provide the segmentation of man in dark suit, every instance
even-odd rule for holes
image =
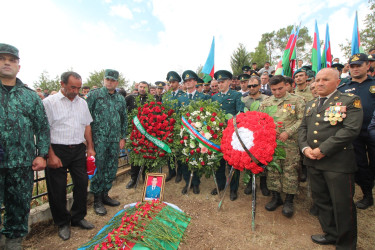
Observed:
[[[269,84],[269,74],[266,72],[264,72],[261,76],[261,90],[260,90],[262,94],[264,94],[270,96],[272,95],[271,90]]]
[[[359,133],[362,125],[363,113],[359,97],[352,94],[345,94],[335,90],[340,83],[339,74],[335,69],[325,68],[318,73],[316,79],[316,87],[319,97],[307,103],[303,119],[299,131],[299,146],[305,156],[304,163],[308,168],[308,175],[310,176],[313,199],[319,211],[318,217],[324,234],[311,236],[313,242],[322,245],[331,244],[336,245],[336,249],[355,249],[357,241],[357,229],[356,208],[353,201],[354,187],[354,175],[357,169],[352,143]]]

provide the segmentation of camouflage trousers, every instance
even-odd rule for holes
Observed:
[[[30,204],[32,196],[34,172],[30,166],[26,167],[20,167],[8,169],[0,169],[0,203],[5,205],[4,224],[1,230],[1,234],[5,235],[8,238],[18,238],[26,236],[28,232],[28,220],[30,209]]]
[[[93,178],[91,179],[90,184],[90,191],[94,194],[108,193],[112,186],[112,183],[116,177],[118,166],[119,146],[119,142],[105,142],[95,143],[94,141],[95,153],[96,151],[95,162],[97,171]]]
[[[289,194],[297,194],[299,184],[298,179],[299,158],[300,158],[298,146],[290,145],[287,144],[284,148],[286,152],[286,160],[279,160],[279,164],[282,170],[282,173],[275,169],[269,170],[267,172],[267,185],[268,189],[272,191],[283,192]]]

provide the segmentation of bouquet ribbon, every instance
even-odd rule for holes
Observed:
[[[221,152],[221,150],[220,146],[212,142],[207,139],[201,134],[182,116],[181,120],[183,125],[190,135],[196,140],[208,149],[217,152]]]
[[[137,116],[136,115],[133,119],[134,124],[140,132],[143,135],[150,141],[157,146],[165,151],[169,153],[171,153],[171,150],[169,146],[165,143],[153,136],[148,133],[147,132],[143,127]]]

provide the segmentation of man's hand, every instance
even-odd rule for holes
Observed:
[[[87,153],[87,157],[93,156],[94,158],[96,154],[96,153],[94,149],[92,148],[87,148],[87,152],[85,153]]]
[[[318,160],[322,159],[325,155],[321,153],[320,149],[318,148],[314,148],[316,149],[312,150],[311,154],[315,156],[317,160]]]
[[[46,160],[42,157],[38,156],[40,157],[36,157],[33,161],[32,165],[32,169],[35,171],[40,171],[45,169],[46,165]]]
[[[289,137],[287,132],[282,132],[278,137],[278,139],[282,141],[283,142],[285,142],[288,138]]]
[[[120,150],[121,148],[122,150],[125,146],[125,141],[126,143],[125,139],[121,139],[119,143]]]
[[[313,150],[309,147],[307,148],[303,151],[303,153],[306,157],[314,160],[316,159],[315,155],[312,154]]]
[[[50,155],[47,161],[47,166],[51,168],[59,168],[63,167],[63,165],[59,157],[58,157],[54,154],[52,155]]]

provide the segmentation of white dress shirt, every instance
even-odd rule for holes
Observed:
[[[43,100],[43,102],[49,122],[51,135],[51,144],[55,144],[72,145],[83,143],[85,141],[84,134],[86,126],[90,125],[93,120],[87,105],[86,101],[78,96],[77,95],[73,101],[71,101],[63,95],[60,90],[57,94],[49,96]]]

